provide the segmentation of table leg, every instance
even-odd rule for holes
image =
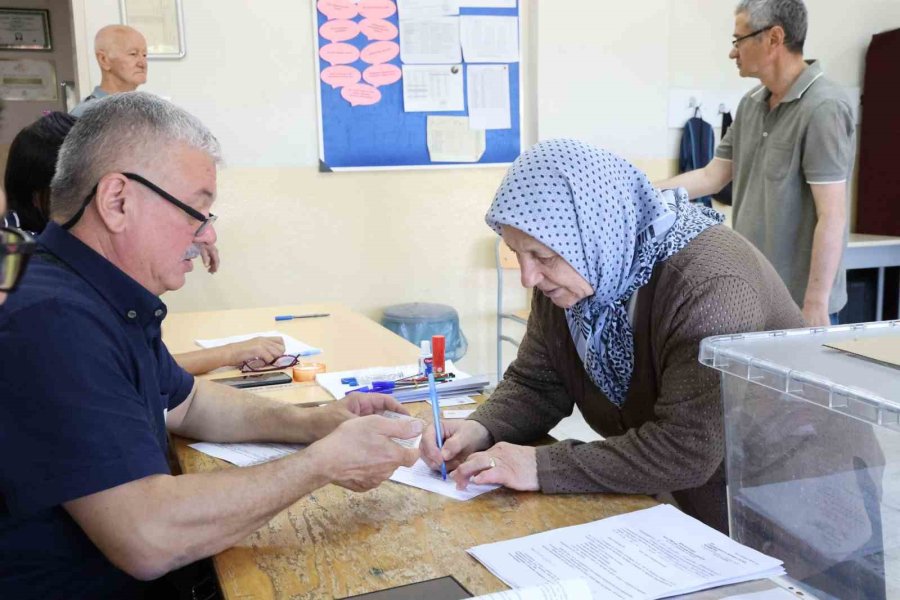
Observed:
[[[885,267],[879,267],[878,270],[877,291],[876,310],[876,321],[880,321],[883,320],[883,304],[884,294],[885,272]]]

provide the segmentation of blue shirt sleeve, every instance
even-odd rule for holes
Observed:
[[[168,410],[172,410],[178,406],[186,400],[193,388],[194,382],[194,377],[179,365],[163,342],[159,341],[157,354],[160,367],[160,381],[168,395]]]
[[[0,485],[9,511],[16,516],[27,516],[62,503],[148,476],[170,473],[166,458],[164,415],[169,393],[182,400],[189,389],[187,379],[173,361],[160,363],[160,374],[172,373],[155,381],[136,366],[141,357],[123,331],[122,326],[88,306],[50,298],[17,311],[0,333],[0,389],[5,390],[0,405],[5,415],[0,420],[0,450],[6,456],[15,456],[15,460],[0,461]]]

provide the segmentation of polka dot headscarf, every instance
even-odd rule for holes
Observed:
[[[633,336],[627,313],[627,303],[635,291],[649,281],[655,264],[675,254],[704,230],[722,221],[723,217],[714,211],[689,202],[684,189],[657,191],[644,174],[627,161],[606,151],[575,140],[557,139],[540,142],[522,154],[509,169],[486,215],[486,223],[499,234],[503,225],[512,226],[533,237],[565,259],[594,288],[594,294],[566,310],[569,329],[586,370],[594,384],[619,408],[625,403],[634,363]]]

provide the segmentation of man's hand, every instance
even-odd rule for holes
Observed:
[[[219,253],[215,244],[201,243],[200,248],[201,256],[204,266],[210,274],[216,273],[219,267],[220,263]]]
[[[536,448],[500,442],[486,451],[471,454],[468,459],[450,474],[456,483],[458,489],[465,489],[470,481],[476,484],[499,484],[511,489],[522,491],[539,491],[536,461]]]
[[[386,479],[400,466],[412,466],[418,458],[418,450],[414,448],[405,448],[390,438],[407,439],[415,437],[422,431],[424,424],[421,420],[395,420],[376,415],[348,419],[340,425],[329,435],[308,447],[306,451],[312,461],[320,461],[321,472],[328,474],[331,482],[351,490],[360,492],[375,488]]]
[[[434,425],[430,424],[423,435],[420,445],[421,457],[428,466],[435,470],[440,468],[442,458],[446,462],[448,470],[453,470],[464,461],[473,452],[487,448],[490,444],[491,438],[490,434],[486,428],[476,421],[468,420],[462,421],[441,419],[441,423],[444,439],[442,451],[437,448]]]
[[[278,357],[283,355],[285,350],[284,340],[280,337],[257,337],[245,341],[228,344],[222,347],[227,353],[227,360],[226,365],[239,367],[247,361],[258,358],[268,364]]]
[[[403,414],[408,414],[406,408],[394,398],[389,395],[377,393],[362,393],[354,392],[337,401],[333,404],[342,408],[357,416],[365,416],[373,414],[378,414],[386,410],[397,412]]]
[[[803,317],[805,322],[808,327],[826,327],[831,325],[830,317],[827,308],[827,304],[821,303],[815,303],[805,302],[802,311]]]

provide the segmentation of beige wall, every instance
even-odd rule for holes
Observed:
[[[494,371],[495,280],[492,233],[483,223],[483,215],[502,176],[502,169],[476,169],[319,174],[316,170],[316,124],[310,0],[262,3],[185,0],[187,56],[183,61],[153,61],[147,89],[168,97],[200,116],[222,140],[229,166],[221,172],[217,214],[223,266],[219,274],[193,273],[184,289],[165,297],[173,311],[259,306],[292,302],[339,301],[374,317],[387,304],[412,301],[442,302],[457,307],[471,346],[462,366],[471,372]],[[738,78],[726,54],[732,31],[732,3],[726,0],[644,0],[630,3],[569,0],[565,3],[525,1],[533,21],[526,27],[525,50],[529,57],[526,122],[534,137],[575,136],[599,143],[630,158],[657,180],[673,172],[676,132],[666,126],[668,89],[694,85],[745,90],[749,82]],[[895,0],[857,0],[850,11],[845,3],[809,0],[813,15],[809,49],[843,85],[860,85],[863,50],[875,31],[900,26],[900,3]],[[90,38],[99,26],[118,20],[117,0],[73,0],[82,90],[88,89],[100,79],[90,56]],[[506,278],[510,309],[521,307],[525,297],[512,278]],[[247,31],[266,31],[265,44],[254,47],[241,42]]]

